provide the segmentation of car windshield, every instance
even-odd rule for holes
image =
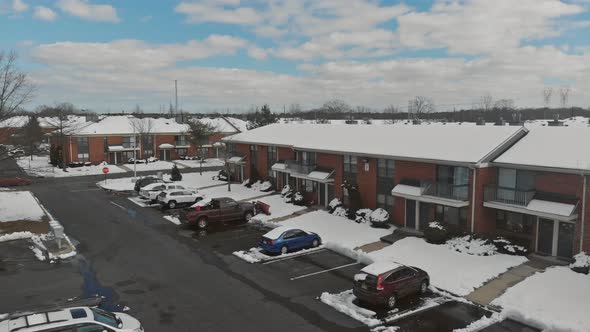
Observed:
[[[95,321],[117,328],[118,326],[118,322],[116,316],[113,314],[97,308],[91,308],[92,313],[93,312]]]

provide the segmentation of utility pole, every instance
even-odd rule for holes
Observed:
[[[178,114],[178,91],[177,80],[173,81],[175,82],[175,113]]]

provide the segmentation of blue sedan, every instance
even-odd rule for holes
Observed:
[[[321,243],[321,237],[315,233],[308,232],[298,229],[289,229],[287,230],[282,227],[279,227],[263,235],[259,245],[264,251],[271,253],[276,253],[285,254],[292,250],[295,250],[307,248],[313,248],[318,247]]]

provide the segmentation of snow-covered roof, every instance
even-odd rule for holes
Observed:
[[[567,217],[571,216],[574,211],[576,207],[575,205],[536,199],[532,199],[529,203],[526,208],[530,210],[543,213],[547,213],[554,214]]]
[[[20,115],[11,117],[0,122],[0,128],[22,128],[27,124],[29,120],[29,116],[25,115]],[[38,121],[41,128],[55,128],[59,125],[60,121],[57,117],[37,117]],[[72,115],[67,115],[66,126],[81,125],[86,124],[86,119],[84,116]]]
[[[308,174],[308,176],[309,178],[321,180],[326,180],[332,174],[328,172],[314,171],[313,171]]]
[[[170,149],[174,148],[174,145],[167,143],[163,143],[159,145],[158,148],[163,149]]]
[[[272,170],[277,170],[282,171],[286,170],[287,166],[285,163],[274,163],[271,167]]]
[[[530,129],[530,132],[516,143],[504,153],[494,160],[494,162],[514,165],[565,169],[590,171],[590,145],[586,143],[590,141],[590,128],[580,127],[536,127]]]
[[[151,126],[150,133],[160,133],[181,134],[187,132],[189,126],[177,123],[175,119],[161,118],[144,118],[142,119],[136,118],[130,115],[121,115],[119,116],[108,116],[104,117],[99,121],[85,127],[76,134],[81,135],[113,135],[118,134],[122,135],[131,134],[138,132],[137,127],[146,126]]]
[[[361,271],[362,272],[376,276],[380,275],[381,274],[398,268],[404,266],[397,263],[389,261],[379,261],[364,267]]]
[[[415,186],[406,185],[402,184],[397,184],[392,190],[392,195],[397,196],[403,195],[416,196],[421,196],[422,194],[422,188]]]
[[[508,126],[442,125],[405,125],[371,126],[304,124],[299,125],[281,124],[273,124],[224,138],[224,140],[254,144],[289,146],[297,149],[366,155],[415,159],[425,159],[469,163],[476,163],[501,146],[516,135],[525,131],[522,127]]]
[[[239,119],[228,117],[219,117],[215,118],[203,118],[196,120],[204,124],[208,124],[213,127],[214,127],[216,132],[225,133],[234,133],[243,132],[247,131],[247,122]]]

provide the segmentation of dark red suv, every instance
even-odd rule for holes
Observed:
[[[394,308],[398,299],[411,295],[423,293],[427,291],[429,284],[429,275],[424,271],[415,267],[406,266],[391,262],[378,262],[364,267],[359,274],[355,275],[353,293],[361,302],[376,305],[385,305],[390,308]]]

